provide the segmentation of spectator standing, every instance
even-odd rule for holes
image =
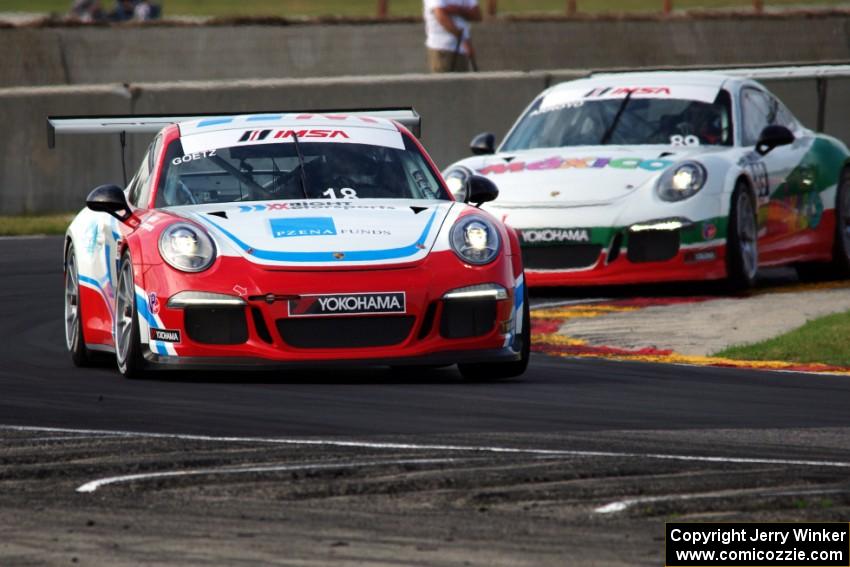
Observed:
[[[470,34],[471,22],[482,20],[481,11],[477,0],[424,0],[424,16],[426,31],[426,45],[428,53],[428,61],[431,72],[464,72],[469,70],[471,58],[475,56]]]
[[[74,0],[69,12],[69,16],[76,20],[87,23],[92,22],[103,21],[106,16],[100,4],[100,0]]]

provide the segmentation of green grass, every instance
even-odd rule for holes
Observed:
[[[325,15],[348,16],[371,16],[375,14],[377,4],[376,0],[242,0],[238,2],[231,0],[159,0],[164,9],[166,15],[231,16],[239,15],[292,17]],[[578,12],[661,11],[662,0],[577,0]],[[498,0],[499,13],[564,13],[566,0]],[[49,12],[60,14],[66,12],[71,0],[3,0],[0,4],[0,11]],[[723,8],[752,6],[751,0],[673,0],[674,9]],[[398,16],[421,15],[422,0],[389,0],[390,14]],[[789,5],[813,5],[827,6],[848,5],[847,0],[766,0],[763,4],[767,7]],[[113,0],[102,0],[102,5],[111,9]],[[483,6],[487,0],[479,0]]]
[[[743,360],[765,360],[807,363],[821,363],[839,366],[850,366],[850,311],[822,317],[808,322],[803,326],[783,335],[764,341],[748,345],[730,347],[713,355],[720,357]]]
[[[74,217],[74,213],[67,213],[63,214],[59,214],[39,216],[0,216],[0,236],[15,236],[45,234],[59,235],[64,234],[68,226]]]

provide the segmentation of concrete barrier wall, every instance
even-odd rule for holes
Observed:
[[[142,83],[128,87],[119,84],[84,87],[51,87],[0,90],[0,117],[6,133],[0,138],[0,214],[37,213],[80,209],[87,191],[98,184],[122,181],[120,154],[117,136],[59,136],[56,150],[46,148],[46,116],[51,115],[133,114],[258,111],[309,108],[345,108],[412,105],[423,115],[423,142],[441,168],[468,154],[468,142],[474,134],[487,130],[501,138],[524,107],[549,84],[582,76],[584,71],[511,72],[470,75],[414,75],[355,78],[161,83]],[[765,81],[805,124],[813,128],[816,118],[816,93],[814,80]],[[827,113],[827,132],[847,141],[850,137],[850,79],[830,80]],[[151,137],[130,136],[128,150],[128,175],[132,174]]]
[[[0,30],[0,87],[36,85],[159,82],[168,81],[382,75],[426,72],[423,24],[403,23],[319,25],[176,26],[12,28]],[[482,71],[736,64],[743,65],[769,62],[809,62],[850,59],[850,14],[825,16],[676,18],[656,19],[529,21],[496,20],[475,25],[474,36]]]

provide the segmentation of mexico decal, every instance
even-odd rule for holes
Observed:
[[[518,161],[490,164],[476,171],[482,175],[488,175],[523,172],[528,171],[542,171],[558,169],[640,169],[650,171],[660,171],[670,166],[675,162],[668,160],[660,159],[628,157],[617,158],[601,157],[567,158],[555,156],[541,160],[530,162]]]

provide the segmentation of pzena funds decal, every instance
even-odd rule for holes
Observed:
[[[355,293],[301,296],[300,298],[289,300],[288,307],[290,317],[358,315],[363,314],[383,314],[406,313],[406,297],[405,292],[371,292],[369,293]]]

